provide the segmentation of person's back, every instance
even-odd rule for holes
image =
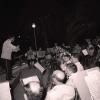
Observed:
[[[53,87],[50,91],[47,92],[47,95],[45,100],[74,100],[75,95],[75,91],[73,87],[68,85],[62,84],[61,85],[57,85]]]
[[[73,99],[75,96],[75,92],[74,87],[73,87],[69,85],[64,84],[63,82],[65,78],[65,76],[64,72],[63,72],[60,70],[55,70],[52,75],[51,80],[51,84],[48,88],[48,90],[45,100],[73,100]]]

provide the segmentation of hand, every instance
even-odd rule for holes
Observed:
[[[19,45],[16,47],[16,51],[19,51],[20,50],[20,46]]]
[[[17,45],[17,48],[20,48],[20,45]]]

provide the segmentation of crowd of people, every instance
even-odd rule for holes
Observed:
[[[61,45],[59,46],[56,42],[52,48],[47,48],[45,51],[40,48],[37,52],[36,50],[36,52],[31,49],[33,48],[29,48],[29,49],[25,54],[29,62],[28,61],[30,67],[32,65],[30,65],[33,61],[34,64],[36,60],[37,61],[47,70],[47,69],[51,71],[46,87],[43,87],[46,93],[43,92],[44,95],[45,93],[45,96],[43,95],[39,92],[38,95],[42,95],[38,97],[43,99],[42,100],[80,100],[80,98],[71,77],[73,73],[74,73],[88,69],[96,67],[100,67],[100,38],[98,37],[97,37],[93,39],[87,38],[84,40],[84,44],[76,43],[74,45],[70,45],[66,46],[64,43]],[[28,54],[31,56],[30,58],[28,55]],[[28,99],[31,100],[35,100],[33,99]],[[40,90],[41,92],[41,87]],[[29,53],[30,51],[30,55]],[[44,72],[43,74],[45,74]],[[38,100],[37,98],[36,100]],[[38,99],[40,100],[42,99]]]
[[[38,51],[33,50],[31,46],[30,45],[28,50],[24,55],[27,61],[30,70],[32,68],[36,62],[38,62],[43,66],[45,70],[42,74],[42,75],[46,75],[45,74],[48,69],[50,72],[49,78],[47,80],[47,84],[45,85],[39,81],[33,81],[24,86],[26,93],[25,97],[26,99],[27,100],[80,100],[80,98],[71,77],[73,73],[74,73],[88,69],[98,66],[99,68],[100,64],[100,38],[98,37],[97,37],[93,39],[87,38],[84,40],[84,44],[76,43],[73,44],[75,45],[67,45],[63,43],[62,45],[58,45],[56,42],[52,48],[47,48],[46,50],[42,50],[40,47]],[[9,39],[4,42],[2,50],[1,58],[3,59],[6,70],[6,79],[9,80],[12,78],[11,69],[11,64],[9,64],[9,61],[11,61],[11,54],[12,52],[16,52],[20,50],[20,47],[11,45],[11,42],[15,39],[11,37]]]
[[[49,65],[47,64],[51,64],[48,66],[51,67],[53,70],[58,69],[59,69],[59,63],[63,63],[66,62],[67,58],[68,59],[68,63],[70,63],[72,58],[73,57],[78,59],[80,63],[84,66],[84,70],[85,69],[91,68],[95,66],[99,66],[99,59],[100,61],[99,57],[100,53],[99,54],[100,50],[100,39],[99,37],[95,37],[97,38],[91,39],[87,38],[85,39],[83,44],[79,43],[75,43],[72,45],[67,45],[63,43],[61,44],[63,45],[58,45],[56,42],[53,47],[49,48],[45,49],[47,50],[42,50],[40,47],[38,51],[36,51],[32,50],[32,47],[29,47],[29,49],[26,54],[28,58],[27,57],[28,61],[30,58],[32,62],[32,58],[34,62],[34,59],[38,59],[41,64],[45,67]],[[61,59],[65,59],[66,56],[66,60],[64,61]],[[29,53],[30,51],[30,55]]]

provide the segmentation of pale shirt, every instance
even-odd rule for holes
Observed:
[[[80,62],[76,62],[75,64],[77,68],[77,71],[83,71],[84,69],[81,63]]]
[[[17,47],[12,44],[10,39],[9,39],[7,40],[3,43],[3,44],[1,56],[1,58],[11,60],[11,55],[13,51],[15,51],[16,48]]]
[[[54,88],[47,92],[47,96],[46,96],[45,100],[73,100],[75,96],[75,91],[73,87],[65,84],[60,84],[62,85],[58,85],[54,86]]]
[[[68,81],[67,79],[66,85],[71,86],[75,89],[76,86],[75,85],[73,79],[73,73],[70,77],[69,75]]]

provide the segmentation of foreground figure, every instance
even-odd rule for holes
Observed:
[[[46,100],[74,100],[75,94],[74,88],[72,86],[64,84],[63,81],[65,77],[65,75],[62,71],[58,70],[57,70],[53,72],[52,78],[52,82],[51,82],[53,85],[53,87],[48,90],[47,95],[45,99]]]

